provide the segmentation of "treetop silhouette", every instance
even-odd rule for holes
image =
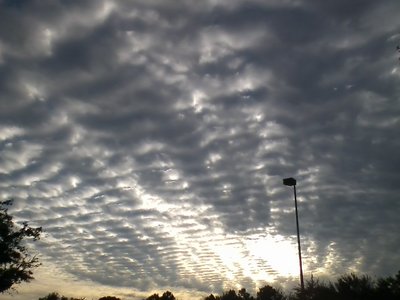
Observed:
[[[22,282],[30,282],[33,278],[33,272],[32,270],[40,265],[38,258],[34,254],[33,256],[29,253],[28,248],[23,244],[26,239],[38,240],[42,231],[41,227],[34,228],[29,226],[27,222],[23,222],[21,226],[17,226],[14,222],[12,216],[8,214],[8,207],[12,204],[12,200],[0,201],[0,294],[12,288],[13,286]]]

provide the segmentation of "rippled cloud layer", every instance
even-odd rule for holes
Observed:
[[[13,212],[18,218],[46,228],[46,235],[36,248],[43,260],[51,262],[59,272],[78,281],[141,292],[167,288],[195,293],[221,292],[223,288],[244,286],[251,290],[267,281],[282,282],[297,275],[297,261],[292,191],[282,185],[282,177],[293,176],[297,179],[305,269],[307,273],[335,275],[350,271],[389,276],[397,271],[399,263],[399,174],[400,70],[395,49],[400,40],[399,1],[242,1],[13,1],[2,0],[0,4],[0,181],[2,198],[15,197]]]

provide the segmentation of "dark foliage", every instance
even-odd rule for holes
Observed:
[[[371,278],[365,275],[361,276],[357,276],[357,275],[352,273],[352,274],[341,276],[334,285],[336,290],[343,300],[369,300],[375,299],[375,284]]]
[[[380,299],[391,300],[396,300],[400,299],[400,271],[398,271],[397,275],[393,277],[381,278],[377,280],[376,287],[376,293],[382,298]]]
[[[204,300],[362,300],[400,300],[400,270],[395,277],[382,278],[374,280],[370,277],[365,275],[347,274],[340,277],[335,282],[325,282],[315,279],[312,275],[310,280],[306,280],[304,291],[300,287],[296,287],[291,295],[287,295],[280,290],[268,285],[259,289],[254,299],[244,288],[238,291],[230,290],[222,294],[221,296],[212,294],[204,298]]]
[[[8,214],[8,207],[12,204],[12,200],[0,202],[0,293],[3,293],[13,287],[13,285],[23,282],[28,282],[33,279],[33,274],[32,269],[40,265],[37,257],[29,254],[28,249],[24,246],[23,241],[31,237],[34,241],[39,239],[42,231],[42,227],[34,228],[30,227],[27,222],[24,222],[21,227],[16,226],[11,215]]]
[[[230,290],[224,293],[223,294],[220,298],[222,300],[240,300],[240,297],[236,294],[235,290]]]
[[[400,270],[395,277],[382,278],[375,280],[366,275],[357,275],[353,273],[341,276],[334,283],[324,283],[316,280],[312,277],[310,281],[307,281],[303,292],[299,287],[295,289],[295,293],[290,298],[290,300],[400,300]]]
[[[157,294],[154,294],[145,299],[147,300],[174,300],[176,299],[174,295],[169,291],[167,291],[163,293],[161,297]]]
[[[44,297],[38,299],[41,300],[85,300],[85,298],[70,298],[63,296],[62,296],[55,292],[53,292]],[[116,298],[114,300],[116,299],[121,300],[117,298]]]
[[[204,300],[218,300],[221,298],[218,296],[216,297],[212,294],[210,294],[210,295],[204,298]]]
[[[254,300],[254,297],[247,292],[245,288],[242,288],[242,289],[238,291],[238,295],[239,299],[246,300]]]
[[[122,299],[112,296],[104,296],[106,297],[102,297],[97,300],[120,300]]]
[[[263,287],[258,290],[256,298],[258,300],[282,300],[286,299],[285,295],[279,290],[276,289],[271,286],[267,285]]]
[[[311,280],[306,280],[305,288],[303,292],[300,287],[295,288],[295,294],[290,299],[315,300],[332,300],[337,299],[337,293],[334,287],[331,283],[325,283],[311,276]]]

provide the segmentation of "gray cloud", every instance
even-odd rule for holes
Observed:
[[[19,220],[26,219],[46,229],[46,236],[36,248],[46,260],[52,261],[66,273],[78,279],[115,287],[129,287],[142,292],[165,288],[202,292],[218,292],[229,286],[242,285],[252,289],[266,280],[284,281],[297,274],[286,273],[271,255],[288,242],[296,259],[292,195],[281,183],[283,176],[297,177],[306,271],[332,276],[352,270],[381,275],[393,274],[398,264],[398,187],[399,72],[395,51],[400,24],[395,13],[399,5],[396,1],[351,3],[343,1],[290,1],[239,1],[203,2],[205,3],[157,1],[114,2],[110,1],[82,2],[0,1],[0,103],[1,137],[0,180],[2,198],[16,197],[14,211]],[[263,243],[276,238],[276,244]]]

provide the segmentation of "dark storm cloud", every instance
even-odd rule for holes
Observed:
[[[0,174],[3,197],[16,197],[15,212],[20,219],[27,219],[46,228],[47,236],[38,248],[43,255],[77,278],[115,286],[132,287],[143,291],[165,287],[172,287],[210,292],[237,283],[253,289],[258,283],[252,276],[263,271],[282,280],[274,264],[251,248],[252,241],[262,241],[275,234],[295,243],[291,191],[282,186],[282,177],[294,176],[298,179],[301,223],[307,270],[335,275],[352,269],[381,275],[394,273],[398,264],[398,183],[399,71],[394,52],[400,25],[395,13],[399,8],[397,1],[348,3],[344,1],[287,1],[254,1],[193,2],[152,1],[118,2],[105,1],[67,2],[59,1],[1,2],[0,20],[1,153]]]

